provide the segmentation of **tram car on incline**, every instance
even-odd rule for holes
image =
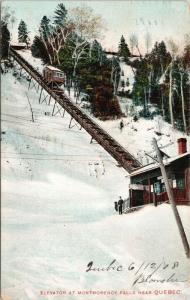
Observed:
[[[49,65],[43,69],[43,76],[48,85],[52,86],[59,86],[63,84],[64,84],[65,80],[65,74],[59,69],[53,66]]]

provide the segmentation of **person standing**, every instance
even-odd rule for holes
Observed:
[[[119,198],[118,204],[118,208],[119,214],[122,214],[123,212],[123,204],[124,202],[121,196]]]
[[[116,211],[118,211],[118,202],[116,202],[118,201],[114,202],[114,206]]]
[[[120,122],[120,130],[121,132],[124,126],[124,123],[122,119]]]

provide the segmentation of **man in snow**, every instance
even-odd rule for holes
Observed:
[[[118,206],[119,214],[122,214],[123,212],[123,202],[124,202],[121,196],[119,197]]]
[[[120,129],[122,132],[122,130],[124,126],[123,120],[121,120],[120,123]]]

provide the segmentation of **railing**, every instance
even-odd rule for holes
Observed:
[[[130,208],[130,199],[128,198],[129,199],[125,199],[123,203],[123,210],[124,212]]]

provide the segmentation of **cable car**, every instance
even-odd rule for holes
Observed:
[[[59,69],[53,66],[49,65],[43,69],[43,76],[46,82],[50,85],[54,86],[55,85],[59,85],[57,86],[64,84],[65,80],[65,74]]]

